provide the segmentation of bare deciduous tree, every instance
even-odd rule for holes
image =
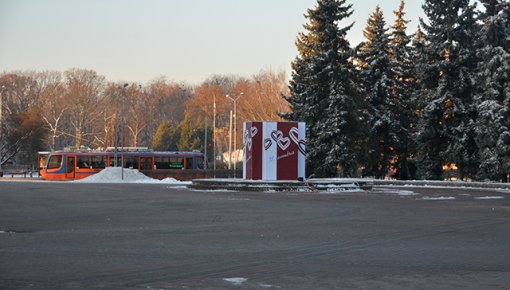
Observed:
[[[64,126],[67,120],[65,120],[65,114],[69,109],[71,105],[65,97],[65,89],[61,72],[51,72],[47,71],[39,74],[38,73],[36,78],[39,89],[40,99],[41,117],[49,131],[48,138],[48,145],[51,150],[61,147],[62,145],[57,142],[59,138],[65,134]]]
[[[101,116],[99,108],[105,85],[105,78],[98,75],[95,71],[78,69],[74,69],[64,72],[65,77],[66,93],[65,97],[72,105],[69,110],[70,116],[70,124],[73,128],[76,147],[80,147],[85,140],[88,143],[93,143],[93,136],[98,124],[93,122]]]

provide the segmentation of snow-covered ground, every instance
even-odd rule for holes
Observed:
[[[141,173],[135,169],[130,169],[124,168],[122,177],[122,167],[109,167],[97,173],[86,178],[80,179],[72,182],[79,183],[131,183],[154,184],[186,185],[192,183],[189,181],[179,181],[173,178],[166,178],[162,180],[154,179],[147,176]]]

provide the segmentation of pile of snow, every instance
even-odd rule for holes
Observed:
[[[122,177],[122,167],[107,167],[99,172],[88,177],[79,180],[75,180],[74,182],[81,183],[145,183],[143,184],[151,183],[162,184],[160,183],[169,184],[174,184],[183,185],[191,183],[189,182],[179,181],[173,178],[168,178],[161,180],[151,178],[141,173],[135,169],[130,169],[124,168],[123,173],[123,180]]]

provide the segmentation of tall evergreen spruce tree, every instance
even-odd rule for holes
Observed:
[[[393,91],[395,84],[392,73],[392,61],[390,58],[390,51],[389,38],[383,14],[379,6],[377,6],[375,12],[370,15],[364,33],[366,40],[362,45],[357,54],[358,63],[361,69],[360,74],[362,78],[361,84],[368,106],[367,114],[369,123],[368,146],[368,154],[366,162],[365,174],[379,178],[386,176],[390,167],[390,163],[395,155],[396,148],[400,147],[398,133],[401,128],[397,119],[398,101]]]
[[[423,74],[426,72],[423,68],[426,63],[426,59],[424,51],[426,44],[425,36],[419,24],[412,40],[411,51],[411,59],[412,59],[415,77],[414,84],[415,89],[411,94],[411,110],[412,122],[410,125],[412,129],[410,138],[411,138],[410,144],[412,145],[412,168],[414,172],[412,174],[414,179],[419,179],[423,177],[417,170],[418,156],[418,142],[416,141],[418,133],[418,125],[421,115],[421,113],[428,104],[426,98],[424,97],[428,91],[422,80]],[[420,160],[423,168],[423,160]],[[439,171],[438,176],[443,173]],[[432,136],[434,131],[431,130]],[[437,163],[441,163],[440,159]]]
[[[394,164],[396,171],[396,178],[405,180],[411,178],[414,172],[409,160],[414,154],[414,145],[411,137],[413,125],[413,113],[415,109],[413,101],[412,95],[417,88],[416,81],[416,77],[412,60],[412,50],[409,45],[411,41],[411,37],[406,34],[407,25],[409,21],[404,19],[405,11],[404,13],[405,4],[402,0],[399,7],[395,12],[396,19],[391,31],[390,38],[390,55],[392,59],[393,94],[396,98],[394,112],[398,123],[396,127],[395,157]]]
[[[291,106],[292,112],[282,116],[289,120],[303,121],[307,123],[307,171],[316,177],[323,177],[336,176],[339,168],[346,175],[354,175],[358,168],[357,148],[360,134],[359,126],[360,120],[359,111],[360,101],[354,82],[354,66],[348,61],[352,54],[349,43],[346,39],[346,33],[353,25],[339,28],[339,22],[352,15],[352,5],[346,5],[344,0],[318,0],[316,7],[308,10],[305,16],[310,21],[304,25],[306,32],[299,35],[296,44],[299,54],[292,64],[292,79],[289,84],[290,96],[285,97]]]
[[[479,16],[482,23],[479,54],[481,59],[479,63],[477,76],[478,88],[475,98],[475,102],[477,106],[478,116],[475,127],[477,144],[479,148],[480,164],[478,175],[480,179],[500,180],[508,181],[507,175],[510,171],[510,40],[510,3],[503,0],[481,0],[486,10]]]
[[[418,162],[422,177],[430,179],[443,179],[443,164],[456,164],[460,179],[470,176],[474,177],[477,167],[477,148],[474,140],[473,123],[477,116],[472,102],[474,91],[474,73],[477,62],[476,57],[475,42],[477,30],[474,14],[474,7],[469,5],[469,0],[425,0],[423,8],[429,22],[420,21],[425,31],[424,63],[420,66],[420,77],[425,89],[420,96],[427,104],[421,112],[421,117],[417,128]]]
[[[426,44],[425,36],[422,29],[419,24],[415,33],[412,41],[411,52],[411,58],[413,62],[415,77],[415,89],[412,95],[412,103],[414,107],[413,114],[415,121],[415,126],[420,112],[424,109],[427,104],[426,102],[426,98],[423,97],[427,91],[427,89],[422,80],[425,76],[426,72],[425,67],[426,63],[426,56],[424,51]]]

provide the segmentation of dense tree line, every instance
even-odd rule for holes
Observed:
[[[409,22],[405,17],[405,2],[401,2],[394,12],[396,18],[393,24],[387,24],[381,9],[377,6],[367,20],[363,42],[352,47],[347,38],[352,7],[344,0],[318,0],[316,6],[308,10],[305,16],[308,20],[296,41],[298,55],[293,62],[291,80],[286,84],[285,73],[263,72],[250,78],[227,76],[213,76],[196,87],[159,78],[145,84],[115,83],[91,70],[73,69],[63,72],[5,72],[0,75],[1,98],[0,133],[0,164],[15,159],[20,162],[31,163],[37,150],[55,150],[70,146],[96,148],[120,145],[121,135],[125,136],[125,146],[145,146],[160,150],[212,150],[212,137],[204,145],[205,132],[211,137],[213,123],[217,156],[228,150],[228,134],[233,103],[226,95],[237,98],[237,129],[243,121],[288,119],[307,122],[307,173],[315,177],[348,176],[442,179],[453,174],[460,179],[493,180],[507,180],[510,168],[510,4],[503,0],[424,0],[423,8],[425,16],[412,34],[407,33]],[[242,134],[238,134],[237,145],[242,143]]]
[[[389,28],[379,7],[369,16],[364,33],[365,41],[352,48],[345,38],[351,25],[340,27],[352,13],[352,5],[348,5],[345,0],[318,0],[316,6],[308,10],[306,16],[308,20],[296,43],[299,54],[293,64],[292,78],[289,84],[289,95],[283,97],[289,102],[291,113],[282,114],[285,118],[307,122],[308,152],[308,173],[315,177],[338,176],[373,176],[379,178],[390,176],[401,179],[417,178],[436,179],[448,178],[452,171],[459,179],[506,180],[510,170],[510,120],[509,116],[510,92],[510,4],[503,0],[483,0],[473,3],[468,0],[425,0],[422,6],[427,19],[421,19],[416,33],[412,35],[406,32],[409,21],[405,19],[405,4],[403,0],[395,12],[396,20]]]
[[[0,163],[4,164],[14,160],[22,164],[34,164],[37,151],[58,150],[68,147],[96,149],[122,145],[122,134],[124,138],[124,146],[149,147],[158,150],[204,150],[205,130],[208,130],[208,152],[212,155],[212,146],[213,106],[216,98],[216,134],[217,152],[219,156],[228,149],[229,112],[232,108],[232,103],[225,95],[242,95],[237,104],[238,128],[242,128],[242,121],[256,119],[260,120],[279,118],[276,113],[288,110],[287,104],[281,97],[281,93],[286,91],[285,73],[264,72],[247,79],[237,77],[215,76],[197,86],[169,81],[163,78],[158,78],[145,84],[112,82],[92,70],[78,69],[71,69],[64,72],[47,71],[39,72],[26,71],[18,72],[5,72],[0,74],[1,102],[2,110],[0,126]],[[238,134],[239,139],[237,144],[242,144],[242,134]],[[122,116],[124,116],[124,126],[122,126]]]

